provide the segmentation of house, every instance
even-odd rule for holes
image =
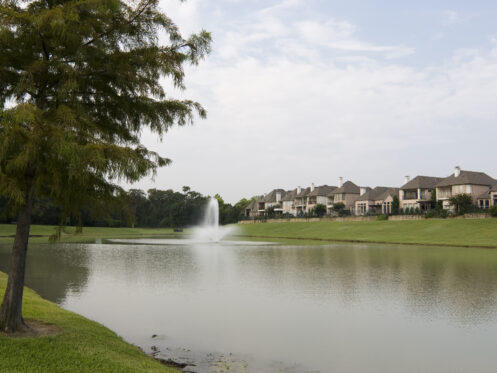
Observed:
[[[312,183],[310,191],[307,195],[307,199],[306,212],[308,213],[314,209],[317,204],[321,204],[327,207],[328,201],[328,196],[338,187],[334,186],[330,186],[326,185],[316,187]]]
[[[255,217],[258,216],[258,199],[262,198],[260,197],[256,197],[245,209],[244,214],[245,218]]]
[[[497,183],[493,185],[490,190],[490,202],[491,206],[497,206]]]
[[[340,176],[338,187],[334,190],[328,195],[328,202],[327,206],[328,210],[328,214],[332,212],[332,208],[335,204],[339,203],[343,203],[345,206],[345,210],[349,210],[352,214],[355,207],[355,203],[358,198],[362,195],[366,193],[371,188],[360,187],[350,181],[343,182],[343,178]]]
[[[491,197],[490,193],[490,189],[477,198],[477,206],[481,209],[488,209],[490,206]]]
[[[296,215],[300,215],[305,213],[307,208],[307,197],[310,192],[311,192],[311,188],[302,189],[300,186],[297,189],[297,191],[294,202],[295,210]]]
[[[297,195],[297,187],[296,189],[289,191],[286,192],[285,195],[282,200],[283,214],[290,214],[296,216],[297,214],[295,206],[295,199]]]
[[[436,184],[436,195],[437,201],[442,201],[442,204],[445,209],[451,209],[450,198],[462,194],[467,194],[471,196],[473,200],[473,204],[477,205],[479,197],[490,190],[491,187],[497,183],[497,181],[486,174],[481,172],[467,171],[461,170],[461,167],[456,167],[454,173],[450,176],[441,180],[440,182]]]
[[[263,200],[264,204],[264,212],[266,213],[268,209],[272,208],[273,209],[275,214],[281,214],[283,213],[283,209],[282,200],[286,193],[286,191],[282,189],[275,189],[265,196]]]
[[[355,215],[378,214],[392,214],[392,203],[395,196],[398,195],[399,189],[391,187],[376,187],[376,188],[368,190],[355,201]]]
[[[418,176],[411,180],[409,176],[406,175],[404,185],[400,188],[399,197],[399,208],[405,211],[412,211],[416,210],[423,211],[427,211],[435,207],[435,203],[432,199],[432,195],[435,187],[443,178],[426,176]]]

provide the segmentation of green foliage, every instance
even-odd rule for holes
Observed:
[[[449,200],[451,204],[454,208],[457,215],[461,215],[465,213],[466,213],[473,203],[473,200],[471,195],[467,194],[459,194],[449,199]]]
[[[488,211],[489,211],[489,214],[493,217],[497,217],[497,205],[493,205],[495,206],[491,206]]]
[[[389,216],[385,214],[381,214],[379,215],[378,215],[376,220],[379,221],[387,221],[389,217],[387,217]]]
[[[322,217],[327,214],[327,209],[325,205],[321,204],[318,204],[314,207],[313,211],[313,215],[317,216],[318,217]]]
[[[276,215],[274,206],[271,206],[266,209],[265,214],[267,218],[274,218]]]
[[[392,203],[392,214],[394,215],[398,215],[399,213],[400,205],[400,201],[398,196],[396,194],[393,198]]]
[[[117,181],[133,182],[167,164],[171,161],[145,148],[140,142],[140,133],[146,128],[161,137],[171,126],[192,123],[195,113],[204,118],[207,113],[201,105],[189,100],[175,100],[165,93],[161,79],[169,79],[177,88],[184,89],[184,64],[195,64],[210,51],[210,35],[204,31],[185,40],[172,20],[159,10],[159,0],[144,0],[133,2],[114,0],[76,0],[56,1],[36,0],[23,2],[2,0],[0,4],[0,120],[0,192],[16,206],[23,205],[31,185],[36,200],[43,205],[45,196],[62,209],[62,224],[70,214],[81,224],[86,204],[97,206],[103,199],[119,196],[120,192]],[[167,36],[168,42],[161,45],[159,35]],[[43,215],[46,206],[39,205],[37,212]],[[14,104],[7,108],[6,102]]]
[[[345,209],[346,207],[344,203],[340,202],[339,203],[335,203],[332,207],[332,210],[340,216],[344,216],[347,215],[348,212]]]

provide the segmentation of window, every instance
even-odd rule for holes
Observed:
[[[471,185],[455,185],[454,188],[454,193],[457,194],[471,194],[472,190]]]

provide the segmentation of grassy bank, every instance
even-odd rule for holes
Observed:
[[[98,239],[123,238],[155,237],[166,236],[170,236],[174,234],[173,230],[160,228],[155,229],[141,228],[110,228],[84,227],[82,234],[75,234],[75,227],[67,227],[61,237],[61,242],[85,243],[90,242],[94,242]],[[33,225],[30,232],[31,236],[30,243],[47,243],[50,236],[54,234],[55,230],[54,226]],[[15,233],[16,226],[11,224],[0,224],[0,243],[8,243],[13,242],[13,236]]]
[[[49,324],[53,324],[61,328],[61,332],[57,335],[32,338],[13,338],[0,335],[0,372],[14,373],[18,372],[43,373],[50,372],[54,373],[61,372],[128,372],[175,373],[179,370],[166,367],[124,341],[114,333],[101,325],[86,319],[76,314],[63,310],[56,305],[43,299],[31,290],[26,289],[23,306],[25,320],[35,319]],[[7,276],[0,272],[0,297],[3,297],[6,285]]]
[[[339,241],[368,242],[437,245],[486,247],[497,248],[497,219],[451,219],[443,220],[432,219],[428,220],[406,221],[373,221],[351,222],[297,222],[265,223],[240,225],[240,234],[247,237],[274,238]]]

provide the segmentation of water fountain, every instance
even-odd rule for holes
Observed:
[[[202,242],[218,242],[222,240],[226,235],[233,231],[233,227],[219,227],[219,204],[217,198],[210,198],[206,207],[205,213],[202,221],[200,225],[194,229],[194,233],[193,237],[195,241]]]

